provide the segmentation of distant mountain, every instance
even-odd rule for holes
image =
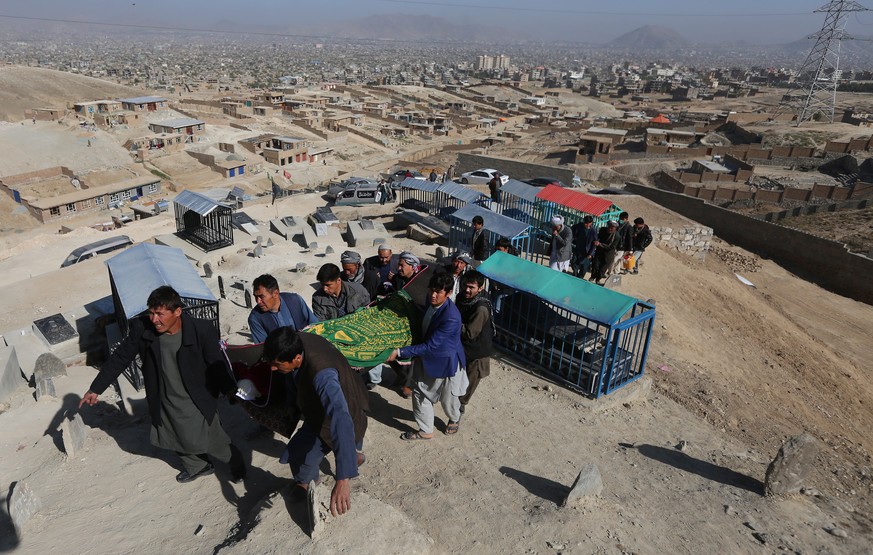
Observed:
[[[382,14],[351,21],[332,27],[328,33],[332,36],[350,38],[410,40],[420,39],[427,40],[458,41],[518,42],[527,39],[524,35],[501,27],[482,25],[459,25],[439,17],[424,15],[394,14]]]
[[[673,29],[660,26],[647,25],[636,29],[620,36],[612,41],[607,45],[613,48],[640,50],[677,50],[689,47],[690,42]]]

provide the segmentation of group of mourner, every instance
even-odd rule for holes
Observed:
[[[325,263],[316,274],[321,287],[313,295],[310,307],[298,293],[280,291],[278,281],[268,273],[253,280],[252,291],[257,304],[247,320],[253,343],[263,343],[263,356],[283,390],[294,431],[280,460],[290,465],[295,499],[305,499],[310,485],[319,481],[319,465],[331,450],[335,458],[335,484],[330,497],[330,510],[335,516],[350,510],[350,483],[366,460],[362,449],[369,409],[368,391],[382,383],[384,367],[391,368],[397,393],[411,400],[417,428],[401,434],[405,441],[430,441],[434,436],[434,404],[440,403],[447,417],[444,434],[457,434],[464,412],[480,382],[490,371],[495,314],[504,295],[497,284],[486,292],[486,277],[474,268],[492,252],[481,216],[473,219],[470,251],[455,253],[448,264],[425,264],[412,252],[395,253],[390,244],[379,245],[376,255],[363,259],[357,252],[344,251],[337,264]],[[183,467],[175,479],[183,484],[214,472],[213,460],[224,462],[234,483],[246,478],[245,459],[222,427],[217,411],[217,398],[223,394],[234,400],[238,389],[214,323],[189,316],[178,293],[167,285],[153,290],[147,299],[148,314],[131,322],[129,332],[102,367],[79,405],[91,405],[139,355],[151,421],[151,444],[178,453]],[[409,284],[420,284],[414,303],[423,300],[422,342],[393,349],[385,363],[368,369],[354,368],[334,345],[319,335],[300,332],[312,324],[345,316],[401,289],[416,291]],[[552,219],[551,268],[599,281],[620,268],[621,261],[633,257],[633,265],[625,264],[626,271],[637,274],[639,259],[653,238],[641,217],[630,223],[626,214],[596,231],[590,216],[570,229],[559,216]],[[515,254],[509,240],[501,238],[493,249]]]

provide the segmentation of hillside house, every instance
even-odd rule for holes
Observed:
[[[199,134],[205,130],[205,122],[191,118],[175,118],[177,119],[166,120],[149,124],[149,129],[156,133],[176,133],[184,135],[195,135]]]
[[[168,108],[168,102],[166,98],[153,96],[145,96],[141,97],[122,99],[120,101],[123,109],[135,112],[154,111],[162,110]]]

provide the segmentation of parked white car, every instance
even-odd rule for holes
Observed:
[[[502,185],[504,184],[509,180],[508,176],[502,174],[494,169],[482,169],[463,173],[458,179],[459,182],[463,184],[487,184],[492,180],[495,175],[498,175]]]

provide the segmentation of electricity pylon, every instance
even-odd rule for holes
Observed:
[[[821,30],[807,37],[816,41],[799,72],[797,79],[780,104],[775,115],[787,112],[797,113],[797,126],[810,120],[825,118],[832,123],[834,118],[837,85],[839,74],[839,58],[841,41],[854,38],[845,33],[846,22],[850,13],[869,10],[857,2],[850,0],[832,0],[813,13],[825,13],[826,17]]]

